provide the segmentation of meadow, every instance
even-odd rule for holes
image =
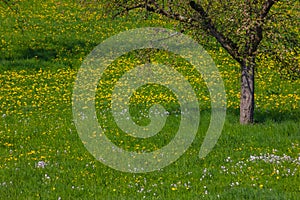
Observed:
[[[173,29],[178,25],[156,16],[141,17],[141,13],[131,13],[113,20],[103,12],[103,4],[92,1],[46,1],[33,0],[29,1],[18,1],[9,8],[1,1],[0,12],[0,165],[0,199],[298,199],[300,195],[300,79],[293,80],[281,77],[275,63],[262,55],[259,58],[256,76],[256,94],[255,121],[253,125],[243,126],[238,123],[239,115],[239,67],[213,39],[206,42],[207,51],[216,63],[224,82],[227,98],[227,115],[222,133],[215,147],[205,158],[199,159],[198,154],[210,120],[210,99],[208,91],[200,75],[189,65],[174,55],[156,51],[148,53],[151,61],[169,64],[185,76],[197,92],[201,111],[201,119],[197,135],[190,147],[177,161],[158,171],[146,173],[131,173],[118,171],[103,164],[94,158],[86,149],[77,133],[72,114],[72,94],[76,76],[82,62],[91,50],[106,39],[119,32],[134,28],[154,26]],[[106,133],[113,142],[124,149],[130,151],[142,152],[155,150],[164,146],[175,136],[178,123],[178,104],[172,93],[154,85],[141,89],[132,99],[131,113],[137,124],[144,125],[149,122],[147,116],[149,106],[159,102],[170,112],[171,124],[164,126],[164,132],[155,137],[143,140],[137,140],[122,133],[115,124],[111,111],[111,93],[114,85],[125,72],[148,60],[138,52],[132,52],[119,58],[106,70],[104,81],[98,85],[96,104],[99,123],[106,129]]]

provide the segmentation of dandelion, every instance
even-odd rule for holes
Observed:
[[[29,152],[26,154],[29,155],[35,154],[35,151],[33,150]]]
[[[173,191],[177,190],[177,185],[175,184],[171,184],[171,190]]]

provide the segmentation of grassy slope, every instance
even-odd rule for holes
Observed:
[[[217,145],[207,157],[201,160],[197,156],[209,119],[209,111],[201,112],[201,125],[194,143],[180,159],[171,165],[155,173],[140,174],[120,173],[98,162],[87,152],[78,136],[72,119],[71,96],[76,73],[82,60],[92,48],[109,36],[132,27],[155,26],[173,27],[157,19],[144,21],[134,16],[126,16],[113,22],[100,16],[101,6],[89,5],[82,6],[76,3],[52,1],[45,3],[37,0],[27,2],[20,2],[18,15],[5,8],[1,7],[0,99],[0,199],[81,199],[172,199],[197,199],[201,198],[214,199],[230,199],[238,197],[240,199],[296,199],[300,192],[299,177],[299,138],[300,129],[299,102],[299,81],[280,80],[277,72],[268,69],[269,66],[262,62],[257,74],[257,111],[256,118],[258,123],[252,126],[240,126],[237,122],[238,93],[239,89],[238,76],[239,68],[216,46],[210,52],[217,64],[225,82],[229,108],[225,126]],[[127,137],[123,136],[115,140],[126,148],[139,151],[145,147],[134,142],[123,144]],[[47,162],[45,168],[36,167],[38,161]],[[160,140],[153,142],[155,146],[162,146],[166,143]],[[124,60],[124,67],[132,60]],[[278,163],[268,162],[273,157]],[[17,24],[24,25],[22,31]],[[201,94],[205,95],[205,86],[203,90]],[[202,81],[195,81],[196,86]],[[192,78],[194,74],[187,74]],[[172,127],[165,132],[172,131]],[[16,23],[17,18],[21,23]]]

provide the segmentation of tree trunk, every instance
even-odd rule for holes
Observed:
[[[251,56],[242,60],[241,67],[241,87],[240,108],[240,123],[243,124],[248,124],[253,123],[254,109],[254,75],[255,61],[255,57]]]

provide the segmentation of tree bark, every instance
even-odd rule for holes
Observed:
[[[255,58],[256,57],[253,56],[246,58],[242,61],[241,66],[241,85],[240,106],[240,123],[243,124],[248,124],[253,123],[254,109],[254,76],[255,62]]]

